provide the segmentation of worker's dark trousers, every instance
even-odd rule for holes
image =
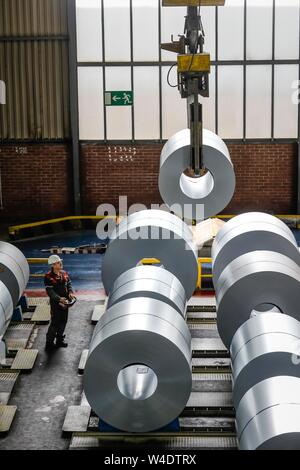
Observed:
[[[54,307],[56,308],[51,308],[51,322],[47,333],[46,338],[47,343],[53,343],[55,338],[56,338],[58,342],[62,341],[64,332],[68,319],[68,309],[62,309],[58,307]]]

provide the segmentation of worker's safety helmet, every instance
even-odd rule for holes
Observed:
[[[62,262],[63,260],[57,255],[51,255],[48,259],[48,265],[52,265],[57,262]]]

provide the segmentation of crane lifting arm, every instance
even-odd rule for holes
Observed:
[[[191,147],[190,169],[194,176],[198,177],[205,173],[205,169],[203,163],[203,120],[202,105],[199,101],[199,95],[205,97],[209,97],[210,54],[204,51],[204,45],[205,35],[200,13],[200,6],[223,6],[226,0],[162,0],[162,6],[187,6],[187,13],[185,20],[184,35],[179,36],[179,41],[174,41],[167,43],[161,44],[162,49],[177,53],[178,79],[178,88],[182,98],[187,99],[187,104],[188,126],[190,130],[191,140]]]

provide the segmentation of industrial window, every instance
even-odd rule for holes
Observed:
[[[163,8],[160,0],[77,0],[77,37],[79,94],[80,140],[119,141],[159,141],[167,139],[175,132],[187,126],[186,101],[182,100],[176,87],[177,77],[176,66],[170,71],[170,66],[176,62],[176,54],[160,50],[159,43],[168,42],[173,33],[175,41],[183,32],[186,7]],[[298,139],[298,104],[292,98],[295,94],[299,77],[299,0],[226,0],[225,7],[201,7],[201,14],[206,35],[205,50],[211,52],[212,66],[210,78],[210,98],[200,98],[204,105],[204,126],[228,140],[251,140]],[[133,90],[133,106],[105,106],[104,91],[123,91]]]

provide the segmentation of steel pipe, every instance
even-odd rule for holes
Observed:
[[[123,300],[138,297],[148,297],[163,301],[175,309],[185,318],[187,302],[184,288],[179,280],[172,274],[162,267],[152,266],[138,266],[127,271],[119,276],[115,282],[108,300],[108,308],[117,303]]]
[[[186,323],[178,311],[161,301],[148,298],[135,298],[121,301],[110,308],[98,323],[94,333],[84,373],[84,390],[91,407],[101,419],[118,429],[130,432],[146,432],[156,430],[168,424],[180,414],[189,399],[192,384],[191,365],[191,337]]]
[[[228,204],[232,198],[235,188],[235,175],[228,148],[222,139],[212,132],[207,130],[203,130],[203,164],[207,171],[205,175],[197,178],[191,178],[184,173],[190,166],[190,129],[184,129],[171,137],[164,146],[161,154],[159,180],[159,191],[164,202],[180,217],[184,216],[185,220],[196,220],[197,222],[215,215],[222,211]],[[176,205],[179,205],[182,211],[185,205],[189,205],[190,209],[189,213],[178,213]],[[203,211],[199,210],[201,205],[203,205]]]
[[[215,284],[217,303],[217,321],[219,333],[224,344],[229,349],[234,335],[241,325],[249,319],[252,311],[261,304],[271,304],[286,314],[297,319],[300,318],[299,306],[300,302],[300,267],[289,258],[281,254],[269,251],[255,251],[241,256],[231,262],[224,270]]]
[[[263,250],[273,251],[285,255],[300,265],[300,255],[297,243],[293,234],[286,224],[275,217],[268,214],[257,212],[243,214],[233,218],[225,224],[217,234],[212,246],[213,270],[213,278],[217,281],[222,272],[231,261],[240,256],[251,251]]]
[[[298,361],[292,361],[293,357],[300,355],[300,322],[292,318],[287,315],[274,313],[267,313],[265,314],[248,320],[237,332],[233,339],[231,347],[232,368],[233,376],[233,397],[234,405],[237,409],[240,401],[247,391],[262,380],[279,375],[295,376],[300,378],[300,370]]]
[[[198,261],[197,250],[191,229],[176,216],[161,210],[147,210],[132,214],[127,218],[122,220],[113,232],[104,258],[102,270],[104,287],[107,293],[111,293],[114,283],[119,276],[130,269],[137,266],[143,258],[155,258],[159,259],[164,268],[177,277],[184,287],[187,300],[191,297],[196,287],[198,272]]]
[[[262,449],[285,450],[300,449],[300,379],[296,377],[292,377],[285,375],[281,375],[264,380],[254,386],[245,394],[240,402],[236,412],[236,425],[239,441],[239,446],[240,450],[253,450]]]

